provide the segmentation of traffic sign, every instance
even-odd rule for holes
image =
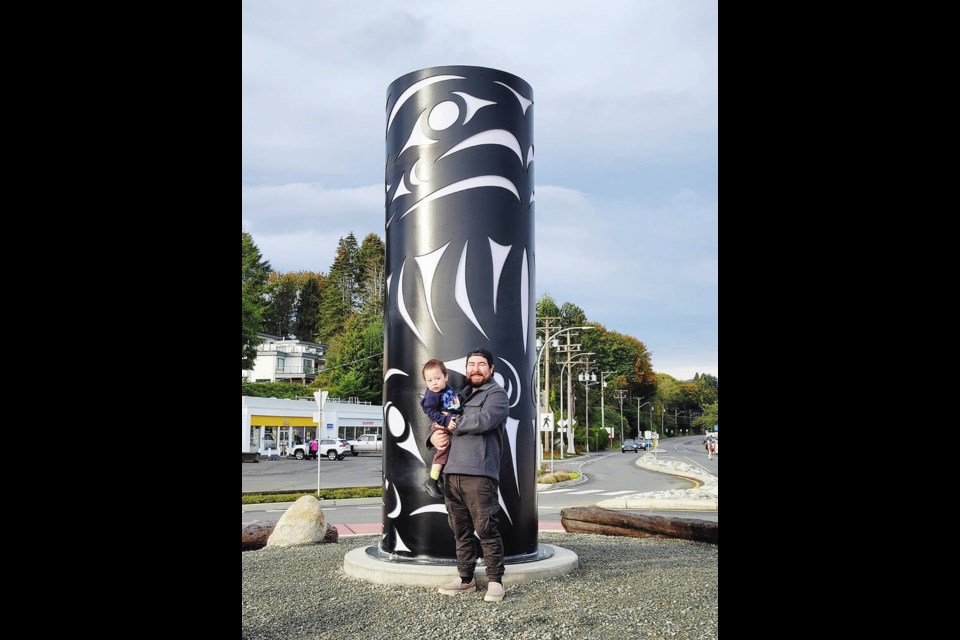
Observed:
[[[554,414],[552,413],[546,413],[542,415],[542,422],[540,428],[540,432],[552,432],[554,428],[553,426]]]

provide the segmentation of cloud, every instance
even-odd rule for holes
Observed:
[[[273,268],[280,271],[305,270],[326,272],[332,264],[340,239],[352,231],[360,244],[366,235],[373,232],[384,239],[384,197],[382,184],[363,187],[330,189],[315,184],[292,183],[278,186],[242,186],[242,227],[252,235],[262,254],[269,259]]]
[[[328,271],[340,238],[352,231],[359,241],[370,232],[384,238],[384,142],[386,90],[395,79],[415,70],[442,65],[472,65],[506,70],[528,81],[534,90],[536,215],[536,296],[549,292],[558,303],[573,302],[608,328],[643,340],[654,354],[654,369],[684,378],[697,371],[718,374],[718,6],[716,0],[606,0],[601,10],[578,1],[525,2],[486,0],[479,12],[475,5],[437,0],[400,4],[386,0],[365,0],[361,5],[343,0],[257,0],[242,3],[242,223],[275,269]]]

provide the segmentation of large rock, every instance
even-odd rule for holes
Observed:
[[[327,524],[319,500],[313,496],[307,495],[301,497],[288,508],[278,521],[274,530],[267,540],[267,546],[278,546],[283,547],[297,545],[318,543],[323,541],[327,533]]]

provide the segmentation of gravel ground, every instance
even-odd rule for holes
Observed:
[[[710,639],[718,637],[718,545],[686,541],[540,532],[539,542],[561,546],[578,554],[579,569],[562,577],[507,587],[506,598],[500,603],[483,602],[484,590],[451,598],[424,587],[376,585],[344,575],[343,558],[351,549],[376,545],[377,536],[342,537],[339,543],[278,549],[274,548],[242,553],[242,636],[245,640],[337,638],[342,640],[416,638],[477,638],[481,640],[533,639],[540,640],[638,638]]]

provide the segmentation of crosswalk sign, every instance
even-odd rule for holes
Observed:
[[[541,419],[540,432],[552,432],[554,429],[553,423],[554,417],[554,413],[546,413],[541,415]]]

